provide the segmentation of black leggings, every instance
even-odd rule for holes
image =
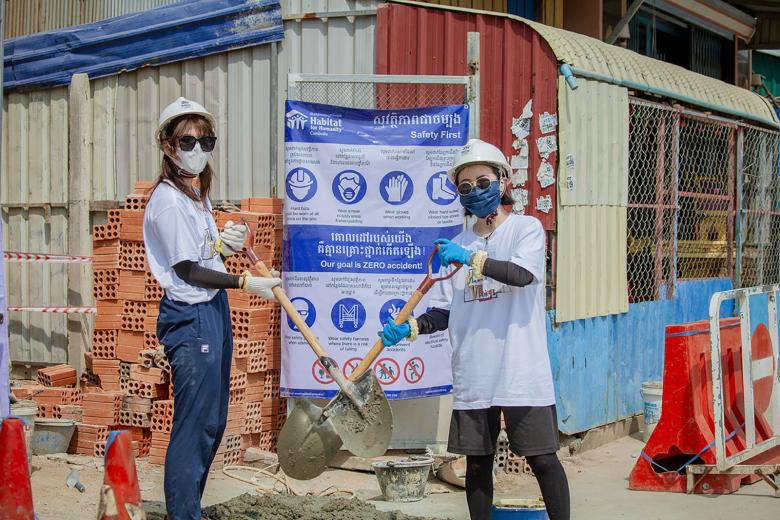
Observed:
[[[570,520],[570,502],[568,482],[563,468],[555,453],[541,455],[527,456],[526,459],[538,481],[550,520]],[[467,499],[471,520],[489,520],[491,516],[491,508],[493,500],[493,468],[494,454],[481,456],[467,456],[466,483]]]

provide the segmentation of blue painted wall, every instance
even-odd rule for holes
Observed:
[[[716,280],[698,280],[678,282],[674,299],[630,304],[628,313],[580,320],[554,325],[554,311],[548,311],[547,320],[548,344],[556,390],[559,430],[568,434],[577,433],[642,412],[643,406],[640,390],[643,381],[662,379],[664,335],[666,325],[708,319],[710,297],[713,293],[734,288],[731,279]],[[723,306],[721,316],[733,316],[734,305],[726,302]]]

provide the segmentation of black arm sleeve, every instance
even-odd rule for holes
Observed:
[[[526,269],[510,261],[501,261],[488,258],[483,265],[483,275],[500,282],[512,286],[523,287],[531,284],[534,280],[534,276]]]
[[[432,308],[431,310],[418,317],[417,320],[419,334],[429,334],[448,329],[449,310],[437,308]]]
[[[173,268],[178,277],[187,283],[193,286],[208,289],[231,289],[240,288],[241,280],[240,276],[228,274],[202,267],[196,262],[185,260],[174,265]]]

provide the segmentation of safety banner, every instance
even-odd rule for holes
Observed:
[[[456,189],[445,175],[457,149],[467,141],[468,113],[467,106],[442,106],[389,111],[358,109],[290,101],[286,105],[285,155],[286,159],[283,281],[287,295],[347,378],[378,339],[377,333],[388,319],[395,317],[427,272],[427,260],[437,238],[451,238],[462,230],[463,216]],[[451,390],[451,349],[446,331],[385,348],[372,368],[390,399],[405,399],[444,394]],[[333,397],[339,390],[290,319],[283,319],[281,392],[287,397]],[[427,309],[428,296],[419,304],[414,314],[419,315]]]

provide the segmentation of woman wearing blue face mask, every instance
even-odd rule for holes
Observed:
[[[566,475],[556,455],[559,444],[553,385],[546,340],[545,305],[545,234],[541,222],[534,217],[509,214],[503,206],[512,204],[509,182],[510,167],[501,151],[491,144],[475,139],[470,141],[457,153],[449,178],[458,189],[466,214],[477,217],[473,227],[448,240],[437,239],[439,259],[445,269],[455,261],[466,266],[452,278],[433,287],[429,312],[398,326],[389,320],[380,334],[385,345],[448,329],[453,350],[452,360],[454,401],[448,446],[448,451],[467,455],[466,487],[468,506],[472,520],[490,519],[493,496],[493,459],[503,413],[511,451],[520,456],[525,456],[537,479],[551,520],[568,520],[570,516],[569,493]]]

